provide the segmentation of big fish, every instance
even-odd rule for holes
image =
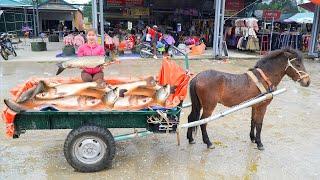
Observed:
[[[151,76],[142,81],[140,81],[129,83],[117,85],[114,86],[117,87],[119,91],[120,96],[122,97],[126,94],[125,93],[129,94],[132,90],[133,91],[138,88],[147,88],[154,87],[156,86],[156,82],[154,78]]]
[[[73,58],[73,59],[58,63],[57,64],[58,68],[59,68],[56,74],[57,75],[58,75],[67,68],[94,68],[102,65],[109,61],[108,59],[103,56],[84,56],[86,57],[81,57]]]
[[[86,82],[80,83],[64,84],[60,84],[53,87],[47,86],[44,81],[40,81],[38,85],[38,86],[42,87],[42,88],[38,94],[34,96],[38,99],[55,99],[78,94],[83,90],[90,88],[97,88],[102,87],[96,82]]]
[[[125,96],[127,97],[122,97],[118,98],[113,107],[113,110],[138,110],[146,108],[153,102],[153,98],[149,97],[141,96]]]
[[[29,110],[38,110],[42,108],[40,107],[47,106],[52,106],[60,110],[93,110],[97,109],[95,107],[101,104],[103,100],[92,97],[86,96],[70,96],[62,98],[48,100],[32,99],[27,101],[19,104],[11,100],[5,99],[4,102],[7,106],[7,107],[13,111],[18,112],[16,113],[23,112]]]
[[[171,92],[171,87],[170,85],[166,85],[162,87],[156,91],[156,94],[154,99],[154,103],[156,103],[158,105],[165,106],[165,103],[169,96],[170,96]]]

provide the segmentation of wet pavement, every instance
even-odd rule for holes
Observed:
[[[250,109],[243,110],[232,114],[208,125],[208,133],[216,148],[209,151],[202,142],[200,132],[196,137],[197,143],[190,146],[185,138],[186,131],[182,132],[182,146],[177,146],[175,134],[155,134],[147,137],[135,139],[130,141],[116,143],[117,153],[111,169],[89,174],[75,172],[65,159],[62,151],[64,142],[69,130],[40,131],[28,131],[18,139],[7,139],[4,134],[4,124],[0,122],[0,179],[128,179],[240,179],[320,179],[320,91],[320,62],[306,61],[305,66],[311,76],[311,86],[305,89],[286,76],[278,88],[286,87],[289,91],[275,98],[269,107],[265,118],[262,133],[262,141],[266,150],[260,152],[249,139],[250,121]],[[49,77],[54,76],[56,69],[54,63],[44,62],[39,63],[33,62],[0,62],[0,88],[1,92],[0,101],[9,97],[9,89],[33,76]],[[105,71],[106,76],[131,76],[154,75],[159,69],[161,61],[127,60],[118,65],[108,67]],[[192,71],[197,72],[208,69],[214,69],[236,73],[244,72],[256,62],[252,60],[234,60],[226,62],[203,60],[190,62]],[[79,76],[79,70],[65,70],[61,76]],[[112,129],[114,135],[133,131],[130,129]],[[190,109],[185,109],[180,121],[185,122]],[[215,113],[226,108],[218,106]],[[0,108],[4,105],[0,102]],[[177,62],[182,65],[182,61]]]

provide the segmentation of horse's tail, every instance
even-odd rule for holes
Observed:
[[[196,92],[196,78],[194,78],[190,81],[189,90],[192,105],[192,109],[191,112],[188,117],[188,121],[189,123],[191,122],[198,121],[200,117],[200,113],[201,109],[202,108],[200,103],[199,98]],[[191,129],[194,131],[198,128],[196,127]]]

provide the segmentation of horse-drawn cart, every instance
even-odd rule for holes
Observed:
[[[72,129],[72,130],[67,137],[64,144],[64,154],[69,164],[78,171],[87,172],[99,171],[109,166],[116,153],[115,141],[126,140],[138,136],[144,136],[154,132],[158,133],[165,132],[175,132],[179,121],[181,110],[181,106],[176,107],[176,108],[168,110],[119,111],[113,111],[67,112],[61,111],[41,112],[37,111],[31,112],[23,112],[16,115],[14,123],[14,137],[17,138],[27,130],[43,130],[66,129]],[[143,128],[147,130],[119,136],[113,136],[107,128]]]

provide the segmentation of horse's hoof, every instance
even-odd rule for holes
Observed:
[[[211,149],[215,149],[215,146],[212,144],[206,146],[208,147],[206,148]]]
[[[254,139],[251,139],[252,144],[253,143],[256,143]]]
[[[197,142],[194,140],[190,141],[189,140],[189,144],[195,144]]]
[[[264,147],[262,146],[257,146],[258,150],[263,151],[264,149]]]

